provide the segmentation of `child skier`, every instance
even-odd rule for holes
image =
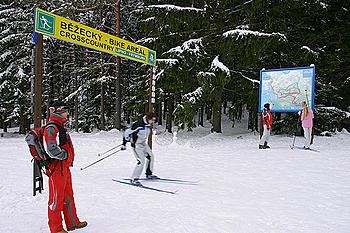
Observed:
[[[267,145],[270,137],[270,133],[272,125],[272,115],[270,111],[270,105],[271,104],[267,103],[264,105],[264,109],[262,113],[261,114],[262,123],[263,127],[263,134],[260,140],[259,149],[266,149],[271,147]]]
[[[127,129],[124,134],[123,140],[123,144],[121,148],[122,150],[126,150],[126,143],[130,140],[137,163],[131,178],[131,183],[138,186],[143,186],[139,181],[140,176],[143,170],[143,168],[146,164],[146,176],[149,179],[157,179],[158,177],[153,174],[154,159],[154,155],[148,144],[148,140],[150,133],[151,128],[156,121],[156,117],[154,113],[149,113],[142,118],[138,121],[132,124],[131,128]],[[145,165],[146,158],[147,160]]]
[[[314,115],[312,110],[308,106],[306,102],[302,102],[303,109],[301,113],[301,117],[302,125],[304,131],[305,143],[304,148],[306,149],[310,149],[311,142],[312,136],[313,121]]]
[[[44,130],[44,143],[45,151],[51,159],[51,161],[47,170],[47,174],[51,174],[49,178],[49,190],[48,213],[48,222],[51,233],[68,233],[62,226],[62,218],[61,213],[63,212],[66,226],[68,231],[86,227],[88,222],[84,221],[80,221],[77,215],[73,193],[72,179],[70,169],[74,159],[74,148],[70,136],[65,128],[65,124],[68,119],[68,109],[62,101],[55,101],[50,108],[50,116],[49,121]]]

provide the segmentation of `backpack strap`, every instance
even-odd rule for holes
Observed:
[[[48,126],[52,125],[58,128],[59,132],[59,146],[63,146],[64,145],[68,142],[67,137],[67,132],[65,128],[58,124],[52,121],[50,121],[43,127],[46,128]]]

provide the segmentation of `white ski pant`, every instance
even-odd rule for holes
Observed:
[[[144,145],[140,145],[136,144],[136,146],[133,150],[137,163],[132,175],[132,179],[139,179],[142,173],[143,169],[143,168],[146,164],[146,175],[152,175],[154,163],[154,155],[151,150],[148,144]]]
[[[267,125],[264,125],[263,128],[263,134],[260,140],[260,145],[264,145],[265,142],[269,143],[268,142],[270,137],[270,133],[271,129],[267,129]]]
[[[304,128],[303,126],[305,141],[305,147],[309,148],[311,144],[312,134],[312,128]]]

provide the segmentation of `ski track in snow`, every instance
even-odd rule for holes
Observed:
[[[131,149],[119,153],[83,171],[79,169],[99,159],[98,154],[121,142],[121,133],[115,131],[86,134],[73,133],[72,138],[76,148],[76,158],[72,171],[78,214],[81,219],[89,221],[89,226],[76,232],[87,233],[104,232],[108,233],[149,232],[155,233],[171,232],[180,233],[195,232],[270,233],[323,232],[350,233],[350,133],[343,132],[331,137],[316,137],[314,146],[320,153],[289,149],[292,137],[282,136],[272,136],[270,150],[257,150],[258,136],[247,132],[240,124],[231,133],[229,125],[223,125],[224,134],[208,134],[208,128],[198,128],[189,133],[179,132],[174,142],[171,134],[162,132],[161,128],[157,130],[159,134],[155,137],[154,152],[156,157],[155,174],[168,178],[200,181],[195,185],[181,185],[162,182],[150,182],[146,184],[156,188],[171,190],[179,190],[176,196],[132,187],[114,182],[111,179],[129,178],[135,165],[135,160]],[[32,167],[28,150],[22,136],[7,138],[0,138],[0,173],[2,178],[0,182],[0,232],[22,233],[27,232],[49,232],[47,224],[47,177],[44,182],[45,188],[43,194],[32,197]],[[302,138],[297,138],[296,145],[302,145]]]

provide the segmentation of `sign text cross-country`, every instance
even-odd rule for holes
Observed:
[[[147,48],[117,37],[73,21],[37,8],[35,9],[35,32],[66,41],[83,46],[93,49],[140,62],[143,63],[154,66],[156,65],[156,52]]]

